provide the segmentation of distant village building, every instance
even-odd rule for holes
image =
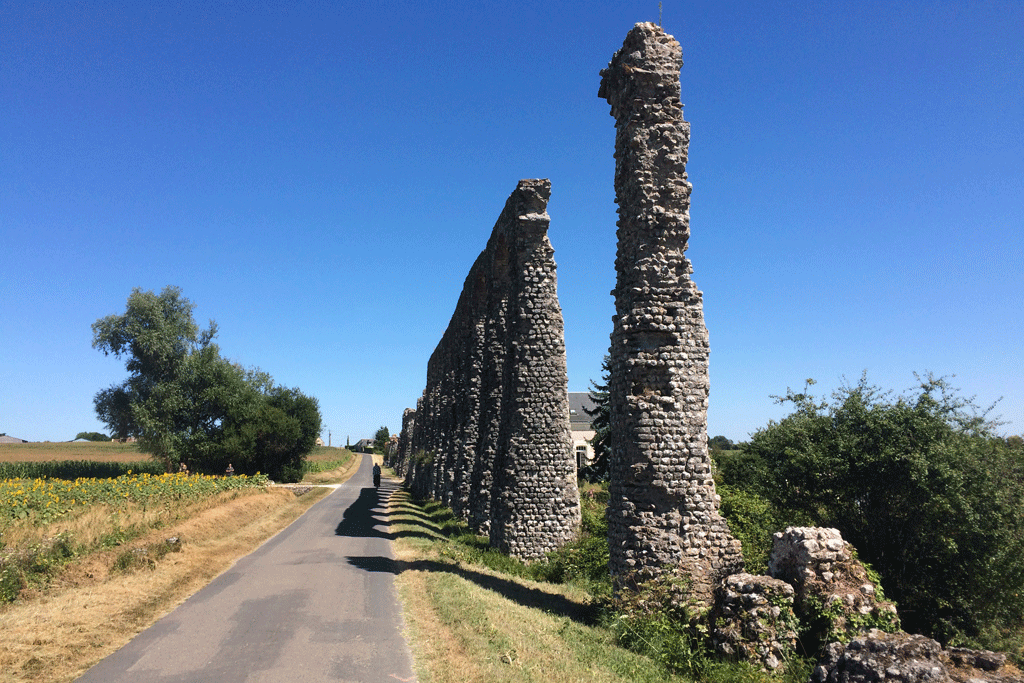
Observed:
[[[591,441],[596,434],[592,426],[592,418],[586,411],[593,411],[597,407],[588,392],[569,392],[568,397],[570,416],[570,426],[577,470],[594,463],[594,449]]]
[[[0,434],[0,444],[28,443],[28,441],[23,439],[18,438],[9,436],[5,434]]]
[[[316,440],[315,445],[319,447],[321,447],[325,446],[325,444],[322,438],[318,437]]]

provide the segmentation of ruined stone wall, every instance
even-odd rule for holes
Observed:
[[[441,500],[479,532],[489,534],[491,545],[523,559],[538,559],[573,538],[581,517],[569,420],[563,322],[557,296],[556,269],[547,231],[550,220],[545,210],[551,189],[549,180],[522,180],[509,198],[482,253],[472,267],[449,325],[428,363],[427,384],[414,415],[408,444],[403,440],[402,455],[408,484],[415,494]]]
[[[751,662],[771,671],[779,670],[796,650],[799,623],[793,608],[794,588],[784,581],[769,577],[740,573],[729,575],[717,589],[715,603],[709,616],[710,636],[715,651],[723,658]]]
[[[814,624],[826,632],[820,636],[824,644],[832,640],[846,641],[875,627],[888,631],[899,631],[900,625],[895,604],[883,599],[863,564],[856,559],[853,547],[845,542],[837,529],[813,527],[787,527],[784,531],[774,533],[767,574],[791,584],[795,590],[795,607],[797,615],[806,622]]]
[[[407,471],[408,465],[412,455],[412,433],[415,422],[416,411],[413,409],[406,409],[403,414],[402,426],[398,442],[398,452],[392,465],[395,471],[398,476],[405,476]]]
[[[689,235],[689,201],[691,189],[686,170],[690,125],[683,119],[679,75],[683,56],[678,42],[652,23],[636,24],[602,75],[599,97],[607,99],[616,122],[615,185],[618,216],[614,329],[611,337],[609,394],[611,436],[609,530],[611,573],[619,581],[631,573],[657,577],[668,566],[693,580],[693,597],[709,605],[714,587],[722,578],[743,568],[740,547],[720,515],[707,447],[706,416],[709,389],[708,366],[709,343],[702,310],[702,294],[691,279],[692,266],[684,256]]]

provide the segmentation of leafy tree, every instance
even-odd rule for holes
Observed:
[[[381,426],[375,433],[373,451],[379,453],[384,453],[390,437],[389,429],[385,426]]]
[[[136,288],[129,297],[124,315],[110,315],[93,323],[93,347],[126,360],[127,380],[97,393],[94,402],[98,415],[118,437],[137,436],[140,449],[161,460],[170,472],[183,462],[193,469],[219,473],[235,457],[236,472],[249,472],[252,467],[269,474],[283,476],[286,467],[293,477],[296,464],[313,447],[320,425],[317,403],[296,390],[277,388],[266,373],[247,369],[222,357],[214,340],[217,329],[213,321],[201,332],[191,316],[195,305],[183,296],[180,289],[169,285],[159,295]],[[310,408],[316,413],[313,441],[306,439],[312,420]]]
[[[993,628],[1022,624],[1024,616],[1024,468],[1022,453],[994,434],[994,427],[970,400],[960,399],[944,380],[927,375],[912,394],[896,397],[868,384],[864,376],[855,386],[844,386],[834,394],[832,403],[813,398],[806,390],[777,398],[779,402],[792,404],[795,412],[755,433],[741,458],[720,464],[719,472],[725,484],[750,491],[770,502],[780,515],[836,528],[881,575],[887,595],[897,601],[905,627],[945,641],[978,637]]]
[[[100,442],[107,442],[111,441],[111,438],[103,434],[96,432],[80,432],[76,435],[75,440],[84,439],[84,440]]]
[[[220,355],[212,341],[216,334],[215,323],[201,333],[192,316],[193,303],[183,297],[179,288],[168,286],[158,295],[135,287],[128,299],[125,314],[104,317],[93,324],[93,346],[108,355],[125,358],[129,377],[121,383],[100,391],[94,399],[97,414],[116,437],[137,436],[141,449],[165,463],[169,470],[181,460],[185,443],[195,438],[212,416],[200,414],[192,395],[199,388],[193,385],[202,376],[201,367]]]
[[[590,397],[595,407],[591,409],[584,408],[585,412],[592,418],[591,423],[595,433],[590,442],[594,450],[594,459],[592,463],[581,469],[580,476],[594,482],[607,480],[609,476],[610,434],[610,406],[609,399],[610,357],[605,355],[602,362],[602,379],[600,384],[591,380]]]
[[[715,452],[722,451],[733,450],[735,446],[731,440],[724,436],[719,435],[711,438],[708,440],[709,449]]]
[[[264,402],[257,407],[257,412],[252,418],[233,422],[227,427],[220,454],[210,460],[218,470],[223,470],[229,462],[238,474],[266,473],[275,481],[292,482],[302,480],[305,457],[313,448],[321,427],[321,417],[317,400],[296,389],[272,387],[266,393]]]

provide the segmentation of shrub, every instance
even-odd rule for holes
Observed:
[[[926,377],[915,393],[895,398],[862,380],[835,393],[831,403],[790,391],[778,401],[794,404],[793,414],[754,433],[741,459],[719,467],[725,483],[769,500],[781,516],[792,513],[820,526],[835,527],[881,575],[887,594],[899,605],[905,629],[934,637],[943,642],[980,638],[996,629],[1024,624],[1024,469],[1024,459],[1018,449],[993,433],[993,427],[971,401],[960,399],[944,380]]]
[[[732,535],[741,541],[745,570],[752,574],[760,574],[766,571],[773,542],[773,534],[786,525],[780,521],[777,512],[771,502],[758,494],[728,485],[723,484],[716,487],[721,499],[720,513],[726,518]],[[796,524],[790,520],[789,525]]]
[[[178,537],[166,540],[124,550],[115,559],[111,567],[111,571],[126,573],[143,568],[153,569],[159,561],[163,559],[168,553],[181,551],[181,543]]]
[[[23,588],[30,583],[44,582],[76,554],[70,535],[64,533],[44,540],[21,550],[13,549],[7,550],[0,559],[0,603],[7,603],[15,601]]]
[[[76,435],[75,440],[82,439],[90,441],[105,442],[111,441],[110,437],[97,432],[81,432]]]

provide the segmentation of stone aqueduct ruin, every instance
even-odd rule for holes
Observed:
[[[706,610],[709,641],[720,656],[754,662],[767,669],[778,669],[795,649],[797,620],[828,621],[826,631],[850,642],[830,644],[810,683],[836,683],[847,680],[1019,682],[1014,673],[1001,674],[1006,655],[955,648],[945,651],[933,640],[900,632],[895,606],[879,598],[867,572],[835,529],[791,527],[775,535],[767,577],[744,574],[741,548],[719,513],[706,435],[709,342],[702,311],[702,294],[691,279],[692,267],[684,255],[688,242],[690,185],[686,172],[689,132],[680,101],[681,46],[658,26],[648,23],[635,25],[602,75],[599,96],[607,100],[616,123],[615,187],[618,215],[614,328],[611,337],[609,392],[611,443],[608,521],[610,572],[618,588],[668,575],[686,579],[685,599]],[[547,237],[549,180],[523,180],[510,196],[485,248],[471,269],[450,324],[428,363],[427,385],[414,410],[405,410],[395,465],[415,495],[441,500],[479,532],[489,534],[491,545],[525,560],[539,559],[573,538],[581,516],[570,435],[564,340],[552,248]]]
[[[612,334],[610,395],[612,440],[609,534],[612,576],[655,577],[667,566],[676,567],[693,579],[693,596],[707,603],[720,579],[743,568],[740,547],[719,515],[707,446],[708,338],[703,319],[701,294],[690,278],[692,269],[686,257],[690,184],[685,171],[690,125],[683,120],[679,76],[682,60],[680,44],[654,24],[637,24],[602,75],[599,96],[606,99],[616,120],[615,188],[619,211],[615,326]],[[498,547],[522,559],[537,559],[573,538],[581,514],[570,438],[564,337],[546,209],[551,184],[546,180],[523,180],[508,200],[483,253],[473,265],[448,328],[429,361],[426,387],[414,410],[405,411],[397,466],[415,494],[440,500]]]
[[[551,192],[549,180],[522,180],[509,198],[483,251],[472,266],[449,326],[428,362],[427,385],[415,411],[406,411],[399,448],[408,483],[416,495],[441,500],[479,532],[489,534],[491,545],[525,560],[540,559],[573,538],[580,521],[580,506],[569,420],[563,322],[557,296],[555,263],[547,232],[550,220],[545,208]]]

